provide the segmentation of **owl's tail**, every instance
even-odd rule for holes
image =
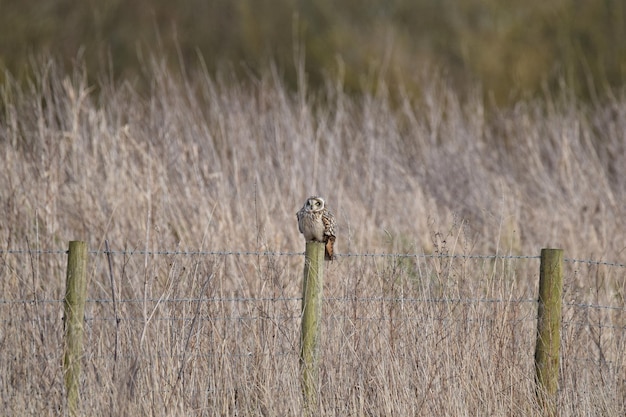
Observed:
[[[327,238],[325,244],[325,260],[329,261],[333,261],[334,259],[334,246],[335,236],[327,236]]]

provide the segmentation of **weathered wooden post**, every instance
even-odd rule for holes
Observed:
[[[65,342],[64,353],[64,377],[69,415],[73,417],[78,415],[78,411],[80,395],[79,390],[83,335],[84,310],[86,298],[87,243],[79,241],[70,241],[69,248],[66,281],[66,288],[64,308],[64,338]]]
[[[563,249],[542,249],[541,254],[538,311],[538,320],[535,356],[536,384],[538,403],[542,406],[545,415],[553,416],[557,415],[557,396],[559,373],[559,360],[563,274]]]
[[[301,334],[301,354],[300,358],[302,382],[302,387],[306,408],[310,414],[319,403],[318,399],[319,355],[320,330],[321,318],[321,306],[323,287],[323,275],[325,244],[318,242],[306,242],[303,288]]]

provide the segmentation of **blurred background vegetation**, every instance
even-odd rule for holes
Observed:
[[[134,0],[75,1],[69,0],[0,0],[0,82],[9,73],[19,80],[27,78],[31,60],[41,55],[51,55],[62,62],[84,61],[89,74],[106,74],[115,78],[142,80],[142,61],[152,54],[164,58],[168,65],[189,71],[202,60],[211,71],[222,68],[239,75],[261,74],[272,65],[290,85],[296,86],[298,65],[304,65],[310,87],[320,86],[329,77],[340,76],[346,91],[370,90],[384,83],[410,89],[420,89],[418,74],[426,69],[444,72],[457,87],[480,84],[485,94],[499,104],[566,86],[582,98],[589,99],[623,85],[626,80],[626,3],[622,0],[324,0]]]

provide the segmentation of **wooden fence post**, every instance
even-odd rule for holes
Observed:
[[[323,271],[325,244],[317,242],[307,242],[306,247],[304,271],[302,309],[301,338],[301,355],[300,359],[302,378],[302,388],[307,411],[311,413],[318,404],[319,349],[321,316],[321,305],[323,286]]]
[[[79,387],[81,364],[83,333],[84,311],[86,294],[87,243],[79,241],[70,241],[69,248],[66,281],[66,289],[64,307],[64,338],[65,342],[64,351],[64,378],[68,410],[71,417],[78,415],[79,397]]]
[[[557,412],[557,396],[559,373],[559,357],[562,299],[563,265],[563,249],[542,249],[541,254],[538,311],[538,322],[535,355],[535,364],[538,402],[544,411],[544,415],[555,416]]]

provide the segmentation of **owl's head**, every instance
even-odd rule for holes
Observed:
[[[304,206],[307,211],[316,212],[323,210],[325,207],[325,202],[323,198],[317,196],[313,196],[308,198]]]

